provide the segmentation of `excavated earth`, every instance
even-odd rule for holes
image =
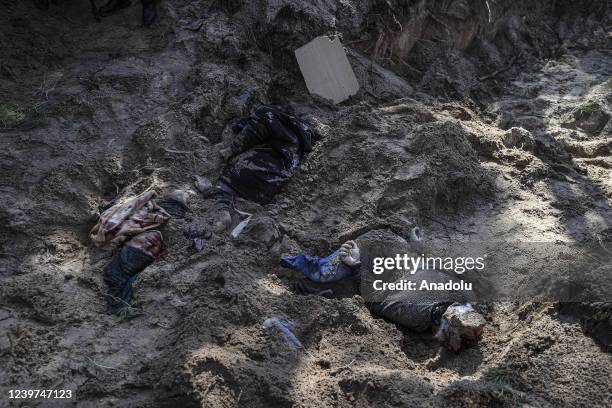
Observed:
[[[612,236],[612,8],[608,1],[403,1],[349,0],[161,1],[158,22],[148,29],[141,27],[139,3],[96,24],[87,0],[60,0],[43,12],[30,1],[0,0],[0,296],[0,406],[251,407],[525,406],[542,407],[608,406],[612,400],[611,303],[497,302],[476,305],[488,320],[481,343],[456,354],[442,353],[432,335],[412,333],[371,315],[353,283],[336,284],[333,298],[300,295],[292,288],[299,275],[279,267],[280,255],[303,252],[325,255],[345,240],[375,229],[389,229],[405,237],[418,224],[431,240],[581,243]],[[194,174],[214,180],[221,169],[218,144],[231,136],[231,124],[265,102],[286,105],[310,122],[321,138],[282,193],[265,207],[239,200],[238,207],[255,215],[238,238],[216,235],[197,253],[182,233],[187,227],[210,223],[213,207],[193,187]],[[128,192],[148,189],[188,191],[190,210],[185,219],[173,219],[164,227],[165,249],[162,258],[145,270],[135,285],[134,313],[123,319],[108,313],[102,271],[113,255],[92,245],[87,234],[99,216],[99,206]],[[340,35],[360,85],[359,94],[336,106],[307,92],[292,50],[323,34]],[[76,397],[69,401],[8,401],[8,389],[72,389]],[[275,315],[295,321],[294,333],[305,347],[292,351],[277,331],[263,329],[262,322]],[[601,271],[612,273],[609,262]]]

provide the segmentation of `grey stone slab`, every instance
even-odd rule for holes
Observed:
[[[320,36],[294,51],[309,92],[330,100],[335,104],[342,102],[358,92],[359,85],[340,40],[336,36],[333,40],[326,36]]]

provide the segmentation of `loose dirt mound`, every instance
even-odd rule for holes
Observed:
[[[611,134],[612,96],[610,34],[612,12],[606,2],[593,2],[461,1],[430,2],[162,1],[159,21],[150,31],[139,26],[139,7],[133,7],[95,24],[87,1],[62,2],[41,13],[29,2],[2,0],[0,82],[1,181],[0,194],[0,384],[4,388],[59,388],[75,390],[79,406],[523,406],[602,406],[611,399],[610,305],[496,304],[478,306],[489,321],[481,344],[455,355],[441,354],[432,336],[407,332],[370,314],[354,286],[339,283],[334,299],[299,295],[291,288],[298,276],[277,266],[280,254],[303,252],[324,254],[343,241],[374,229],[389,229],[405,237],[414,225],[424,226],[429,239],[461,240],[583,241],[607,234],[612,229]],[[221,167],[215,144],[228,136],[235,120],[266,102],[285,103],[310,122],[322,138],[275,202],[264,207],[241,201],[237,205],[255,214],[250,224],[237,239],[215,236],[199,254],[182,233],[187,227],[210,221],[212,206],[192,188],[193,174],[215,178]],[[87,234],[99,214],[98,206],[128,191],[140,191],[151,186],[161,191],[182,187],[190,192],[188,217],[165,226],[166,254],[136,282],[135,316],[123,320],[107,314],[102,270],[112,255],[91,246]],[[340,33],[361,86],[360,94],[336,107],[307,93],[292,52],[317,35]],[[295,333],[305,348],[292,351],[277,332],[263,329],[262,322],[278,314],[296,321]]]

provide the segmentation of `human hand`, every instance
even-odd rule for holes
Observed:
[[[349,266],[354,266],[360,264],[360,252],[356,242],[351,240],[346,242],[342,244],[339,250],[340,260],[344,263]]]

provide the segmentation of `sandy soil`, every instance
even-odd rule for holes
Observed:
[[[299,276],[277,265],[281,254],[304,252],[325,254],[344,240],[373,229],[388,228],[405,237],[418,224],[431,240],[583,243],[612,233],[612,51],[611,44],[612,10],[603,2],[564,2],[490,1],[487,8],[455,0],[433,7],[420,0],[401,7],[397,1],[161,2],[159,22],[150,29],[140,28],[139,5],[94,24],[87,1],[60,1],[44,13],[27,1],[1,0],[0,31],[0,221],[0,406],[9,405],[4,391],[14,388],[74,389],[78,406],[340,407],[431,406],[607,406],[612,399],[611,303],[579,304],[501,302],[477,305],[489,323],[479,345],[456,354],[443,353],[431,335],[411,333],[371,315],[353,284],[337,284],[334,298],[298,295],[291,286]],[[292,180],[273,203],[264,207],[241,201],[239,207],[256,215],[238,239],[215,236],[199,254],[182,235],[187,226],[210,223],[213,207],[192,188],[195,173],[215,179],[222,165],[216,150],[236,119],[267,101],[285,103],[312,123],[322,138]],[[162,192],[179,187],[190,192],[188,218],[172,220],[164,229],[164,256],[144,272],[136,284],[135,316],[123,319],[107,314],[102,270],[113,255],[92,246],[87,235],[99,216],[98,206],[128,191],[139,191],[151,186]],[[341,33],[361,88],[360,94],[336,107],[307,93],[291,51],[319,34]],[[281,314],[296,322],[295,333],[305,348],[292,352],[279,334],[262,328],[264,319]],[[22,406],[57,406],[57,402],[37,400]]]

